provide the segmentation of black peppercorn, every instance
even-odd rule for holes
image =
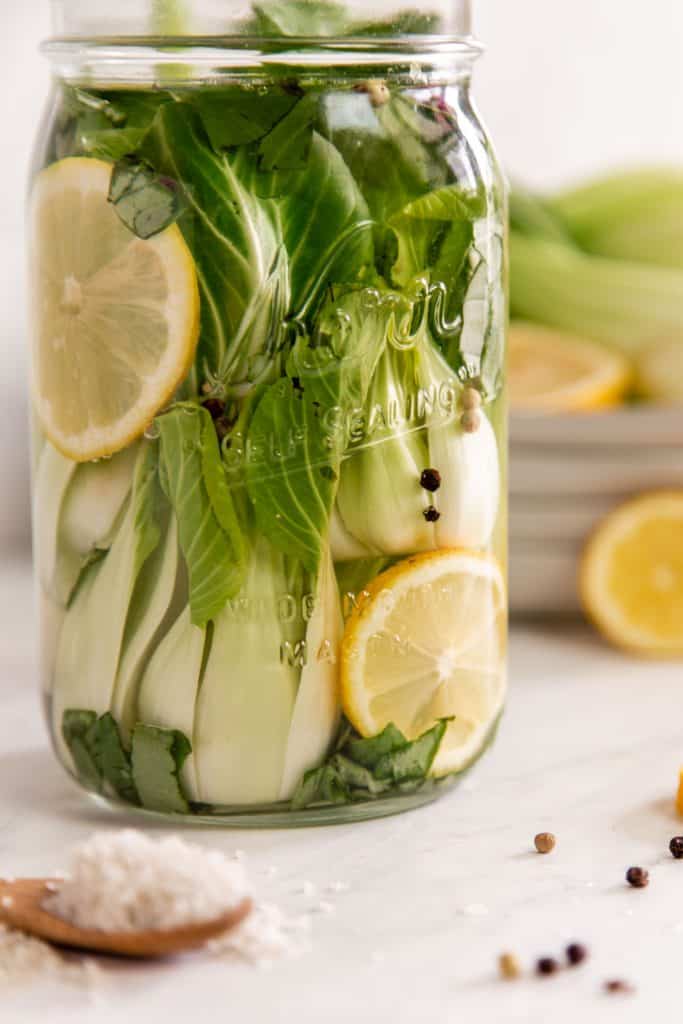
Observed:
[[[669,847],[671,853],[675,859],[683,859],[683,836],[678,836],[671,839]]]
[[[645,868],[634,866],[636,867],[630,867],[626,873],[626,881],[633,887],[638,888],[642,888],[647,886],[649,882],[649,873]]]
[[[560,967],[558,963],[553,957],[542,957],[537,962],[536,969],[538,974],[546,976],[556,973]]]
[[[216,398],[210,398],[203,401],[204,408],[208,411],[213,420],[217,420],[221,418],[225,411],[225,403]]]
[[[582,963],[587,958],[588,952],[584,945],[577,943],[571,943],[566,950],[566,956],[568,961],[571,966],[576,966]]]
[[[430,506],[423,511],[424,518],[431,523],[437,522],[440,518],[440,513],[434,506]]]
[[[421,487],[430,492],[436,492],[441,485],[441,475],[438,470],[432,468],[428,468],[422,471],[420,481]]]

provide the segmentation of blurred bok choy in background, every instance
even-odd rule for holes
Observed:
[[[623,172],[598,179],[578,188],[542,198],[514,189],[511,201],[511,312],[514,319],[541,324],[578,338],[600,343],[627,360],[632,369],[632,389],[637,396],[653,402],[683,402],[683,170],[653,168]],[[557,359],[557,350],[549,347],[547,359]],[[513,329],[512,357],[514,362],[516,333]],[[513,376],[513,404],[516,396]]]

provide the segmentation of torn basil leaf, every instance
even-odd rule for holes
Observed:
[[[318,111],[319,97],[317,93],[307,93],[290,111],[263,139],[258,150],[261,171],[299,170],[305,167],[309,158]]]
[[[183,791],[180,775],[184,763],[192,749],[189,740],[178,730],[165,730],[151,725],[137,724],[132,735],[132,767],[133,779],[143,807],[152,810],[169,813],[189,813],[190,807]]]
[[[470,195],[456,186],[447,186],[424,195],[407,204],[387,221],[396,239],[395,260],[390,268],[392,279],[396,285],[405,286],[419,274],[429,273],[429,267],[434,267],[433,279],[444,281],[450,290],[452,277],[456,280],[472,239],[472,224],[484,211],[483,197],[477,193]],[[440,251],[446,247],[445,259],[440,260]]]
[[[91,742],[92,729],[96,725],[97,717],[96,712],[81,710],[65,710],[62,720],[62,735],[65,743],[71,754],[78,777],[85,787],[96,792],[101,792],[103,783],[101,771],[93,754]]]
[[[108,198],[123,224],[139,238],[148,239],[164,230],[176,221],[185,210],[186,204],[181,187],[172,179],[158,174],[147,165],[126,157],[114,165]]]
[[[98,719],[89,732],[89,744],[93,759],[101,776],[111,787],[118,796],[134,805],[139,802],[137,793],[132,777],[130,758],[121,741],[119,729],[111,713],[106,713]]]
[[[348,740],[345,748],[348,755],[352,760],[372,770],[385,757],[392,754],[406,746],[406,738],[393,723],[389,723],[382,732],[372,738],[352,738]]]
[[[69,709],[64,712],[62,723],[62,735],[72,755],[79,779],[89,788],[101,792],[108,787],[122,799],[134,804],[140,803],[132,778],[130,758],[122,743],[117,723],[109,712],[99,716],[92,710]]]
[[[385,780],[393,784],[397,784],[412,781],[421,781],[428,776],[450,720],[446,719],[440,721],[431,729],[414,741],[384,755],[373,768],[376,779]]]
[[[150,127],[160,107],[171,100],[171,94],[160,90],[117,90],[97,95],[82,89],[65,85],[62,90],[65,111],[68,117],[73,140],[72,145],[77,151],[89,156],[115,162],[136,151]]]
[[[216,150],[226,149],[258,141],[291,111],[298,101],[298,95],[272,88],[267,92],[235,86],[224,89],[200,91],[194,101],[212,146]]]
[[[291,801],[292,810],[301,810],[313,805],[342,804],[377,798],[394,790],[398,792],[414,791],[426,783],[434,760],[444,736],[449,720],[441,720],[432,728],[413,741],[408,741],[401,731],[391,723],[375,737],[363,739],[354,734],[346,740],[324,764],[305,773]]]

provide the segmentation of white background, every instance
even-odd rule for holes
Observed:
[[[683,162],[683,4],[674,0],[552,0],[475,0],[475,26],[489,50],[477,70],[474,94],[510,176],[535,187],[551,187],[606,168],[646,162]],[[3,420],[0,429],[0,541],[27,536],[25,426],[23,404],[23,200],[29,155],[47,89],[47,67],[37,51],[38,42],[49,32],[48,0],[0,0],[0,334],[0,371],[3,399]]]

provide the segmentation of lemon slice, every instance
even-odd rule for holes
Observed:
[[[631,366],[624,357],[590,341],[533,324],[512,323],[509,337],[509,374],[511,403],[513,410],[541,412],[574,412],[598,410],[614,406],[623,400],[631,381]]]
[[[657,657],[674,657],[683,655],[683,491],[649,493],[622,505],[603,522],[586,546],[580,570],[580,592],[585,611],[602,632],[617,646],[638,653]]]
[[[459,550],[443,550],[409,557],[372,581],[346,625],[341,661],[342,700],[345,714],[361,735],[371,738],[392,722],[409,739],[415,739],[441,719],[452,717],[431,771],[437,777],[462,770],[482,752],[502,708],[505,692],[506,603],[504,579],[497,563],[486,556]]]
[[[28,213],[32,258],[34,360],[33,393],[36,410],[49,439],[64,455],[81,462],[117,452],[139,436],[155,415],[173,395],[193,361],[199,330],[199,297],[195,264],[176,224],[150,239],[141,241],[124,226],[107,198],[113,165],[96,159],[70,158],[54,164],[37,176]]]

